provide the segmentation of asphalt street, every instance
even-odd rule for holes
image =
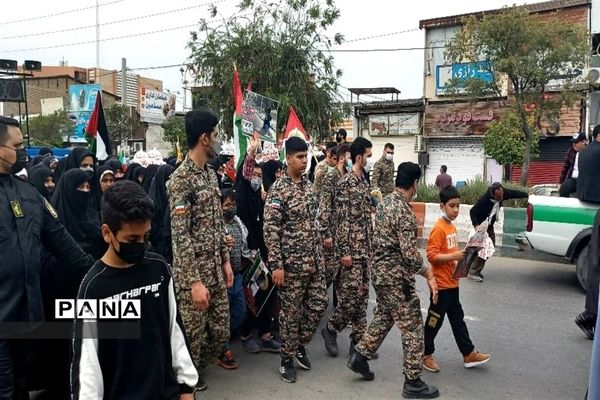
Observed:
[[[583,309],[584,295],[577,283],[573,265],[494,257],[484,270],[485,282],[479,283],[463,280],[461,284],[461,299],[472,340],[479,351],[492,353],[491,361],[483,367],[469,370],[464,368],[447,320],[436,339],[436,357],[441,367],[439,374],[425,372],[422,379],[439,387],[443,399],[583,399],[587,384],[592,342],[587,340],[574,324],[572,319]],[[348,330],[337,336],[341,354],[336,358],[327,357],[319,329],[308,348],[313,366],[311,371],[298,370],[298,381],[293,384],[284,383],[278,375],[279,355],[264,353],[253,355],[242,352],[239,340],[232,342],[232,349],[239,365],[238,370],[228,371],[211,365],[204,375],[209,390],[197,394],[196,399],[289,399],[298,400],[335,399],[356,400],[401,398],[403,380],[402,369],[402,347],[398,328],[393,329],[379,350],[380,358],[370,363],[375,373],[375,380],[370,382],[363,381],[346,367],[348,348]],[[424,280],[417,277],[422,309],[425,313],[428,306],[428,295]],[[372,291],[368,319],[371,320],[375,297]]]

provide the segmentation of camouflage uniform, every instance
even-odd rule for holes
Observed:
[[[318,196],[322,190],[323,182],[327,174],[330,166],[326,163],[326,159],[325,159],[318,163],[315,169],[314,176],[314,181],[313,190]]]
[[[377,190],[380,190],[383,196],[390,194],[394,191],[395,186],[394,179],[394,165],[393,161],[389,161],[385,159],[385,155],[380,159],[374,165],[372,176],[373,188]]]
[[[337,241],[336,254],[339,264],[339,271],[334,284],[338,299],[338,304],[334,313],[330,318],[327,325],[328,329],[339,333],[351,322],[353,330],[349,338],[354,343],[358,342],[366,330],[367,326],[367,313],[369,289],[368,264],[370,258],[372,235],[372,228],[370,186],[365,176],[360,180],[354,171],[350,171],[338,182],[336,204],[335,202],[337,224],[336,237]],[[344,267],[339,260],[345,256],[352,256],[352,267]]]
[[[422,319],[419,300],[415,288],[415,274],[424,272],[424,264],[417,247],[417,229],[416,218],[404,196],[396,190],[392,195],[388,196],[378,205],[376,213],[372,263],[372,279],[377,297],[377,302],[374,312],[374,317],[360,343],[356,347],[356,351],[370,359],[377,350],[395,322],[401,330],[404,360],[403,373],[410,379],[415,379],[421,375],[424,346]]]
[[[327,287],[330,286],[339,268],[339,260],[336,256],[335,251],[335,234],[337,226],[335,204],[337,192],[337,186],[343,175],[336,167],[333,171],[327,173],[323,181],[322,188],[319,198],[319,211],[318,218],[321,235],[324,240],[329,238],[333,239],[334,245],[332,248],[324,248],[323,253]]]
[[[192,356],[199,374],[220,355],[223,346],[229,340],[229,306],[222,265],[225,261],[229,261],[229,252],[225,242],[225,230],[220,201],[220,196],[216,174],[207,168],[199,169],[192,160],[188,156],[173,174],[167,187],[170,205],[173,254],[173,275],[178,298],[179,310],[189,339]],[[190,287],[196,281],[202,282],[210,292],[209,309],[200,312],[192,302]]]
[[[269,265],[271,270],[284,268],[284,284],[278,291],[281,306],[280,317],[280,332],[282,340],[281,358],[293,357],[299,348],[309,343],[326,308],[327,302],[324,270],[320,265],[322,244],[316,222],[317,204],[316,197],[311,184],[304,176],[299,183],[286,175],[274,183],[269,192],[265,203],[264,216],[264,232],[265,242],[268,249]]]

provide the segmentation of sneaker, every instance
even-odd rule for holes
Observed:
[[[268,340],[261,340],[260,350],[267,352],[276,353],[280,353],[281,343],[273,338],[272,338]]]
[[[426,399],[435,398],[439,397],[439,392],[438,388],[432,385],[428,385],[419,378],[413,380],[405,379],[402,395],[403,395],[403,398],[412,399]]]
[[[299,347],[297,352],[295,356],[295,358],[300,367],[305,370],[310,370],[311,368],[311,363],[308,357],[308,353],[305,347]]]
[[[321,329],[321,333],[323,337],[325,345],[326,350],[329,356],[334,357],[338,356],[337,336],[336,332],[329,329],[326,326]]]
[[[245,339],[241,338],[242,344],[242,349],[247,352],[253,354],[259,353],[261,351],[261,347],[257,341],[258,340],[254,339],[251,335],[249,337]]]
[[[360,374],[364,379],[369,381],[374,379],[374,373],[370,369],[367,358],[362,355],[356,351],[353,352],[349,359],[347,363],[347,367],[356,373]]]
[[[284,382],[290,383],[294,383],[296,380],[296,371],[294,367],[293,360],[291,357],[281,359],[280,373],[281,377]]]
[[[232,370],[238,368],[238,365],[235,360],[231,351],[229,350],[223,352],[219,358],[215,361],[215,365],[228,370]]]
[[[589,340],[594,340],[595,319],[594,315],[587,311],[584,311],[577,316],[574,322],[584,333]]]
[[[203,380],[202,376],[198,376],[198,380],[195,386],[194,391],[195,392],[204,391],[207,389],[207,385],[205,381]]]
[[[469,274],[468,277],[468,279],[476,282],[483,282],[483,276],[482,276],[479,274]]]
[[[480,353],[477,351],[473,351],[468,355],[463,357],[464,359],[464,367],[467,368],[472,368],[483,364],[489,361],[492,355],[488,354]]]
[[[440,369],[439,365],[432,355],[425,355],[423,358],[423,368],[428,371],[430,372],[434,372],[435,373],[440,371]]]

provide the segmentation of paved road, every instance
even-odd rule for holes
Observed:
[[[482,284],[469,281],[461,282],[461,298],[471,336],[478,349],[492,353],[492,360],[482,368],[466,371],[446,320],[436,342],[436,355],[443,371],[436,374],[424,372],[424,380],[439,386],[442,399],[583,399],[587,383],[592,342],[587,340],[571,321],[583,307],[584,296],[577,284],[573,266],[505,258],[493,258],[484,272],[487,280]],[[198,395],[197,399],[281,399],[300,400],[335,399],[356,400],[401,398],[403,378],[401,373],[402,349],[398,329],[394,328],[380,349],[380,358],[370,363],[377,377],[371,382],[362,381],[346,367],[348,344],[346,332],[338,336],[340,355],[334,359],[326,355],[320,333],[315,337],[309,346],[313,369],[309,371],[298,371],[298,381],[294,385],[282,382],[278,376],[279,356],[272,354],[249,355],[241,351],[239,341],[234,342],[232,348],[240,366],[237,370],[227,371],[211,365],[205,374],[209,389]],[[422,308],[428,307],[426,288],[422,279],[418,279]],[[370,319],[375,301],[371,301],[369,312]]]

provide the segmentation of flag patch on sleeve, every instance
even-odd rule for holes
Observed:
[[[189,205],[186,203],[182,201],[180,201],[176,203],[175,206],[174,211],[175,209],[175,215],[181,215],[186,214],[189,210]]]
[[[281,203],[279,199],[272,199],[269,205],[271,206],[269,207],[276,209],[280,209],[281,207]]]

